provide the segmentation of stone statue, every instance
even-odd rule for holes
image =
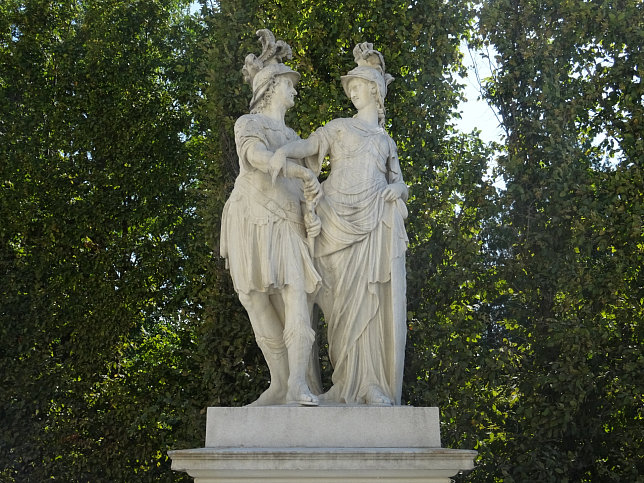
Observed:
[[[268,405],[294,403],[305,405],[318,405],[318,397],[312,392],[306,379],[315,333],[311,327],[310,314],[314,295],[320,286],[321,278],[313,263],[309,245],[320,230],[320,223],[312,209],[320,187],[314,172],[304,165],[283,158],[280,175],[271,180],[268,163],[276,149],[300,138],[284,122],[285,111],[294,105],[295,87],[301,75],[282,63],[282,59],[291,57],[291,48],[282,41],[276,41],[270,30],[261,30],[257,32],[264,48],[260,57],[248,54],[243,71],[245,79],[252,87],[253,95],[250,104],[250,114],[240,117],[235,124],[235,139],[240,169],[234,188],[224,207],[221,229],[221,254],[226,260],[236,291],[249,316],[257,342],[263,353],[270,371],[271,385],[252,405]]]
[[[271,374],[271,386],[254,402],[254,406],[281,405],[291,402],[304,405],[336,406],[311,409],[295,407],[207,408],[206,447],[169,452],[174,470],[185,471],[197,481],[322,481],[345,482],[374,480],[447,482],[457,472],[474,468],[475,451],[440,448],[439,408],[400,407],[406,332],[406,304],[405,259],[407,239],[404,223],[408,191],[401,174],[395,143],[384,129],[384,100],[392,77],[386,73],[383,56],[369,43],[358,44],[353,52],[358,66],[341,78],[343,88],[357,110],[355,117],[334,119],[302,140],[284,124],[284,113],[292,104],[299,75],[281,62],[291,50],[265,30],[259,32],[264,48],[260,58],[248,55],[244,70],[253,90],[250,114],[242,116],[235,125],[235,137],[241,170],[222,216],[221,254],[226,257],[238,296],[248,312],[258,343],[266,358]],[[311,375],[311,360],[318,366],[310,315],[314,302],[323,311],[328,327],[329,356],[333,365],[332,387],[324,394],[318,379]],[[316,178],[326,157],[330,162],[330,174],[320,186]]]
[[[360,43],[353,51],[357,67],[341,78],[343,87],[358,112],[353,118],[335,119],[318,129],[306,140],[297,140],[279,148],[270,160],[268,169],[274,178],[288,172],[291,160],[317,156],[316,174],[328,154],[331,168],[329,178],[322,183],[322,197],[316,209],[322,223],[321,232],[315,240],[314,255],[315,265],[323,280],[316,300],[327,320],[330,359],[333,366],[332,388],[319,398],[324,402],[376,405],[400,405],[406,332],[406,297],[405,258],[407,239],[404,223],[408,191],[401,174],[395,143],[383,128],[385,116],[384,100],[392,77],[386,73],[383,56],[369,43]]]

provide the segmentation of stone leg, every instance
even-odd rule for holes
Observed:
[[[283,324],[267,294],[259,292],[252,292],[248,294],[239,294],[240,301],[247,311],[253,328],[256,340],[263,354],[269,368],[271,381],[268,389],[256,400],[249,406],[261,406],[281,404],[286,403],[286,393],[288,386],[289,371],[287,351],[283,337]]]
[[[313,344],[315,340],[315,333],[310,325],[307,295],[304,291],[295,287],[286,286],[283,290],[283,294],[285,309],[285,317],[284,340],[288,354],[289,376],[288,380],[287,403],[296,403],[302,405],[315,406],[319,405],[318,398],[311,391],[307,383],[306,378]]]

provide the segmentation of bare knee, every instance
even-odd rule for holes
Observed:
[[[269,296],[265,293],[257,292],[244,293],[240,292],[238,295],[240,301],[249,314],[258,312],[260,313],[266,310],[270,304]]]
[[[268,294],[260,292],[251,292],[247,294],[239,293],[239,299],[247,312],[256,337],[262,337],[272,339],[278,339],[282,340],[283,322],[280,320],[273,307]]]
[[[307,293],[303,289],[287,285],[283,288],[282,293],[283,300],[285,305],[290,308],[296,310],[307,309],[309,302],[309,298]]]

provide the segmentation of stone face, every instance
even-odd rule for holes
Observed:
[[[263,447],[278,448],[296,447],[307,448],[315,447],[336,448],[376,447],[385,448],[440,448],[439,412],[437,407],[417,408],[406,406],[382,407],[348,406],[325,406],[315,408],[283,407],[246,407],[242,408],[208,407],[205,447],[230,447],[253,448]]]

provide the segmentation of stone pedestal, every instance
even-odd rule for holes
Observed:
[[[204,448],[170,451],[173,470],[186,472],[195,479],[195,483],[234,482],[373,482],[434,482],[448,483],[459,471],[472,469],[476,451],[440,448],[439,416],[437,408],[341,406],[304,407],[276,406],[277,407],[209,408],[207,416],[206,443]]]

